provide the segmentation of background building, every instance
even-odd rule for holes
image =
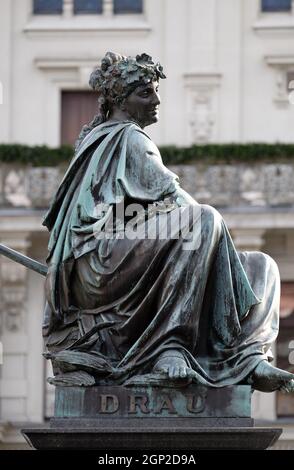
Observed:
[[[161,83],[161,116],[159,124],[150,128],[150,134],[157,144],[185,146],[207,143],[294,143],[294,3],[290,0],[119,0],[0,0],[0,100],[0,143],[58,146],[64,143],[73,143],[83,123],[89,121],[95,113],[97,96],[89,91],[87,83],[90,73],[108,49],[129,55],[146,52],[162,63],[169,79]],[[182,178],[182,183],[198,200],[218,207],[228,224],[237,247],[242,250],[262,250],[273,256],[280,268],[282,279],[281,332],[276,350],[278,364],[290,370],[294,348],[294,160],[278,163],[274,160],[250,163],[203,165],[191,163],[172,168]],[[52,413],[52,390],[46,384],[45,378],[49,372],[42,357],[41,323],[44,300],[43,278],[1,258],[0,331],[3,348],[3,363],[0,367],[0,447],[21,445],[23,441],[18,432],[23,422],[41,422]],[[26,166],[1,162],[0,167],[0,241],[43,262],[46,255],[47,235],[41,224],[42,217],[64,169]],[[256,394],[254,401],[254,414],[258,419],[272,422],[279,418],[286,430],[279,446],[294,446],[294,397]]]

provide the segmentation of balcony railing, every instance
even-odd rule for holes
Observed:
[[[221,164],[205,165],[201,163],[170,165],[169,168],[179,176],[181,184],[195,199],[202,203],[206,203],[218,207],[276,207],[294,207],[294,163],[269,163],[258,162],[254,164],[250,163]],[[52,197],[57,189],[65,170],[64,166],[56,167],[32,167],[15,163],[8,164],[0,163],[0,208],[47,208]]]

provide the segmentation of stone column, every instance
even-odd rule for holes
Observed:
[[[3,364],[1,367],[1,383],[0,387],[1,409],[1,420],[13,419],[18,420],[26,418],[26,411],[25,402],[27,395],[26,366],[26,358],[28,345],[27,338],[27,334],[25,327],[25,320],[27,293],[27,273],[25,268],[1,256],[0,275],[1,289],[0,294],[1,320],[1,332],[3,347]],[[5,233],[5,238],[1,236],[1,243],[7,245],[12,248],[25,253],[29,245],[25,233],[20,236]]]
[[[109,18],[113,16],[113,0],[103,0],[103,16]]]
[[[0,420],[6,422],[34,421],[39,422],[43,420],[43,393],[44,385],[41,330],[42,314],[43,298],[42,293],[43,279],[39,276],[20,265],[1,256],[0,263],[0,306],[1,328],[1,339],[3,346],[3,362],[1,366],[0,401],[1,405]],[[26,255],[30,245],[29,232],[22,232],[10,233],[0,234],[0,242]]]
[[[231,234],[235,245],[238,251],[261,251],[264,244],[264,238],[266,230],[264,229],[249,229],[243,228],[245,229],[232,229]]]
[[[0,120],[1,124],[0,129],[0,139],[1,143],[8,143],[12,138],[12,86],[12,40],[13,36],[11,28],[12,22],[13,22],[12,15],[13,6],[11,1],[7,0],[2,0],[1,3],[0,28],[1,34],[0,48],[1,64],[0,86],[2,89],[2,102],[0,102]]]
[[[73,5],[73,0],[63,0],[63,14],[64,18],[71,18],[73,15],[74,6]]]
[[[276,393],[263,393],[258,391],[254,391],[252,398],[251,406],[252,412],[252,416],[255,420],[268,421],[272,422],[276,420],[277,416],[276,409]],[[275,344],[272,349],[274,356],[276,355],[275,350]]]

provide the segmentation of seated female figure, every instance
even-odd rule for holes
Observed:
[[[62,182],[44,222],[51,232],[46,285],[47,304],[44,327],[44,333],[56,376],[51,383],[73,385],[144,383],[198,383],[212,387],[249,383],[253,388],[265,391],[281,390],[294,391],[293,375],[272,366],[271,346],[278,334],[280,285],[278,267],[269,256],[259,252],[237,253],[225,223],[220,214],[212,207],[200,204],[181,188],[177,176],[163,165],[159,151],[143,129],[158,120],[160,78],[165,78],[162,67],[145,54],[132,59],[108,52],[100,65],[91,75],[90,84],[99,94],[99,112],[90,125],[84,128],[76,145],[76,153]]]

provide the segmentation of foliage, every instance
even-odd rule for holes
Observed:
[[[194,145],[190,147],[182,148],[174,146],[167,146],[160,149],[163,160],[165,164],[173,164],[190,163],[194,162],[206,164],[229,163],[247,162],[248,163],[269,162],[294,161],[294,144],[280,144],[252,143],[250,144],[218,144]]]
[[[269,162],[273,163],[294,161],[294,144],[267,144],[261,143],[253,144],[220,144],[194,145],[190,147],[162,146],[160,149],[164,163],[168,165],[171,164],[200,163],[207,164],[230,163],[246,162],[248,163]],[[15,144],[0,144],[0,162],[5,163],[15,163],[36,166],[55,166],[69,162],[73,155],[73,149],[69,146],[64,146],[57,148],[50,148],[46,146],[30,146]]]
[[[0,162],[5,163],[15,163],[36,166],[56,166],[62,163],[69,162],[73,155],[73,149],[69,146],[63,146],[59,148],[50,148],[46,146],[30,146],[15,144],[0,144]]]

